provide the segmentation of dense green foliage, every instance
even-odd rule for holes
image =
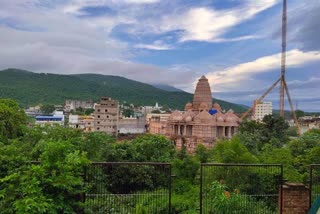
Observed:
[[[266,117],[263,123],[245,122],[241,125],[239,134],[230,140],[220,140],[212,149],[208,149],[201,145],[197,147],[195,155],[188,154],[185,147],[176,152],[172,142],[163,136],[149,135],[142,135],[130,141],[118,142],[114,138],[103,133],[84,133],[78,130],[58,126],[38,127],[26,127],[27,120],[24,113],[13,100],[0,100],[0,213],[62,213],[75,213],[85,209],[86,213],[96,213],[96,205],[85,206],[81,201],[82,193],[95,187],[85,187],[83,172],[91,161],[103,161],[114,162],[118,161],[163,162],[172,163],[172,172],[174,176],[172,186],[172,212],[188,214],[198,213],[199,203],[199,180],[200,162],[249,163],[283,163],[285,180],[293,181],[306,182],[310,163],[320,163],[320,130],[314,130],[294,139],[287,138],[288,128],[281,118]],[[162,191],[161,181],[165,179],[153,169],[147,167],[139,168],[126,166],[112,169],[114,173],[106,176],[102,173],[100,178],[105,182],[105,188],[111,193],[128,193],[127,191],[119,192],[118,187],[124,184],[130,184],[131,190],[141,195],[148,191],[155,194]],[[232,207],[244,213],[248,213],[247,207],[239,205],[245,198],[234,190],[212,180],[211,190],[207,193],[214,206],[212,211],[223,210],[227,207]],[[106,213],[112,209],[115,213],[123,206],[130,207],[140,213],[148,213],[155,204],[159,207],[162,213],[166,213],[166,201],[155,201],[150,194],[148,197],[140,198],[133,203],[130,199],[116,207],[105,207]],[[247,170],[249,177],[244,176],[244,171],[238,170],[225,180],[235,178],[246,185],[238,186],[240,192],[258,188],[247,179],[253,176],[259,188],[267,188],[270,184],[267,177],[259,176],[253,171]],[[252,199],[249,203],[254,204],[256,210],[265,209],[266,203]],[[223,175],[224,171],[217,171],[215,175]],[[91,203],[89,198],[85,203]]]
[[[52,114],[55,110],[55,106],[51,104],[45,104],[43,105],[42,105],[40,109],[42,113],[47,115]]]
[[[23,126],[26,122],[27,118],[23,110],[20,109],[17,103],[9,99],[0,99],[0,142],[3,141],[7,141],[8,139],[12,139],[20,136],[22,133]]]
[[[93,100],[98,101],[103,96],[108,96],[118,100],[137,105],[153,105],[157,102],[162,105],[166,105],[174,109],[183,109],[185,104],[193,99],[193,95],[185,92],[172,92],[159,89],[150,85],[117,76],[111,76],[94,74],[62,75],[42,73],[35,73],[14,69],[0,70],[0,98],[11,98],[17,100],[22,106],[29,106],[41,104],[64,104],[66,99]],[[247,109],[242,106],[230,103],[220,100],[213,100],[219,102],[223,109],[232,109],[238,113]]]

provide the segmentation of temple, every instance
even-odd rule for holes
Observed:
[[[213,147],[215,142],[217,139],[230,138],[237,133],[240,119],[230,110],[225,113],[222,112],[222,109],[218,103],[212,104],[212,94],[208,80],[204,75],[198,81],[194,95],[193,103],[187,103],[185,106],[185,111],[181,112],[177,111],[172,112],[168,118],[164,127],[165,129],[165,134],[175,142],[177,148],[181,148],[184,144],[189,152],[193,153],[199,143],[209,148]]]

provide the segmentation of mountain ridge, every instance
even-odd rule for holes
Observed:
[[[36,73],[29,71],[11,68],[0,71],[0,98],[11,98],[16,100],[21,106],[25,107],[40,104],[63,104],[66,99],[73,99],[86,100],[91,99],[97,102],[101,96],[108,96],[121,101],[125,101],[137,105],[153,105],[157,102],[161,105],[166,105],[174,109],[183,109],[185,104],[193,101],[193,94],[182,91],[167,91],[160,89],[148,84],[128,79],[124,77],[98,74],[68,74]],[[232,109],[236,112],[243,112],[246,108],[240,105],[213,98],[213,102],[217,102],[225,109]]]

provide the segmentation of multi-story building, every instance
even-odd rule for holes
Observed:
[[[119,114],[119,102],[108,97],[102,97],[100,100],[100,104],[96,104],[94,110],[95,108],[94,115],[94,130],[96,131],[105,132],[112,135],[117,136],[118,132]]]
[[[265,102],[258,102],[256,99],[254,102],[253,116],[253,120],[260,121],[262,121],[264,117],[264,116],[268,115],[272,115],[272,102],[268,102],[264,101]]]
[[[86,116],[78,115],[69,115],[69,127],[83,130],[85,132],[90,132],[94,131],[94,118],[93,116],[85,115]]]
[[[75,110],[74,111],[79,108],[86,109],[92,109],[94,106],[94,104],[92,100],[85,101],[79,100],[66,100],[65,104],[64,109],[66,112],[70,112],[71,110]]]

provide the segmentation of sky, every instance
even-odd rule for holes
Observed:
[[[266,91],[280,76],[281,42],[281,22],[282,0],[0,0],[0,69],[15,68],[38,72],[64,74],[87,73],[95,73],[121,76],[149,84],[167,84],[192,93],[199,78],[204,75],[208,78],[214,98],[222,99],[231,102],[249,105]],[[320,12],[320,0],[288,0],[287,66],[286,77],[291,96],[295,105],[305,111],[320,111]],[[264,100],[273,102],[274,108],[278,109],[279,87],[273,90]]]

